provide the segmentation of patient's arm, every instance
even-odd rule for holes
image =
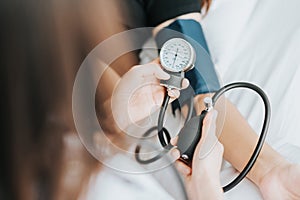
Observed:
[[[267,144],[265,144],[253,168],[248,175],[248,176],[260,189],[265,200],[282,199],[300,199],[300,191],[299,187],[300,181],[300,165],[292,164],[285,160],[279,153],[274,150]],[[247,122],[233,105],[226,99],[226,113],[225,122],[220,140],[225,147],[224,157],[235,166],[237,170],[242,170],[242,169],[252,153],[258,138]]]
[[[220,142],[224,145],[224,158],[232,164],[237,170],[241,171],[244,167],[250,158],[257,143],[258,136],[250,126],[234,105],[227,99],[223,98],[221,102],[216,105],[215,109],[219,111],[218,128],[222,128],[219,138]],[[262,179],[271,169],[275,167],[281,163],[286,162],[284,158],[274,150],[267,144],[265,143],[259,156],[248,176],[253,182],[259,186]],[[198,110],[199,114],[204,108],[203,102],[203,98],[208,95],[198,95],[195,99],[199,106]]]

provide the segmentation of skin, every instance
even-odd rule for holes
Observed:
[[[113,94],[111,99],[112,111],[114,119],[118,126],[124,132],[128,126],[133,123],[137,122],[150,115],[153,111],[157,110],[162,103],[165,93],[165,87],[161,86],[159,80],[166,80],[170,78],[170,75],[163,71],[159,63],[159,59],[152,62],[144,65],[139,65],[135,66],[128,71],[120,80]],[[168,90],[167,92],[170,97],[170,102],[174,101],[180,94],[179,90],[174,89],[172,90]],[[188,80],[184,79],[182,83],[182,88],[186,88],[189,84]]]

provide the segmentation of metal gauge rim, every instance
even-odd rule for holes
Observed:
[[[196,57],[195,51],[191,44],[187,41],[181,38],[173,38],[164,43],[161,49],[160,54],[160,61],[162,66],[168,71],[174,72],[178,72],[187,71],[193,68],[195,63]],[[173,68],[168,67],[168,66],[164,61],[163,57],[166,49],[169,45],[176,43],[183,43],[189,48],[190,52],[190,58],[188,62],[182,69],[178,70],[176,70]]]

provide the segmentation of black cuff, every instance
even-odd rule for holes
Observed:
[[[163,22],[181,15],[194,12],[200,12],[200,9],[201,1],[197,0],[143,0],[144,5],[147,16],[147,25],[153,27],[158,25],[162,23]]]

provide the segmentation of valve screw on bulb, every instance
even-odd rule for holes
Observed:
[[[212,98],[210,97],[205,97],[203,101],[204,101],[204,104],[206,108],[206,111],[210,111],[213,107],[213,105]]]
[[[184,153],[181,157],[185,160],[189,159],[189,157],[185,154]]]

